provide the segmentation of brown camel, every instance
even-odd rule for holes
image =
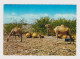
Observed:
[[[63,25],[59,26],[58,26],[53,29],[52,28],[50,24],[46,24],[45,27],[49,28],[48,29],[51,33],[55,33],[56,34],[56,38],[58,41],[58,34],[65,35],[69,35],[72,40],[70,28],[67,27]]]
[[[14,28],[13,28],[9,34],[8,39],[7,37],[7,41],[9,41],[9,39],[12,35],[14,38],[14,35],[16,40],[16,36],[20,37],[21,35],[21,43],[22,41],[22,32],[21,28],[17,27],[16,27]]]

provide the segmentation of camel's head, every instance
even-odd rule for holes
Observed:
[[[51,28],[51,25],[50,24],[46,24],[45,27],[47,28]]]

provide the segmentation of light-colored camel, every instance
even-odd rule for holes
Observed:
[[[7,41],[9,41],[9,39],[12,35],[14,37],[15,35],[15,40],[17,35],[18,37],[21,36],[21,43],[22,41],[22,32],[21,28],[17,27],[14,27],[9,34],[8,39],[7,37]]]
[[[48,29],[51,33],[55,33],[56,34],[56,38],[58,41],[58,34],[65,35],[69,35],[72,40],[70,28],[67,27],[63,25],[59,26],[58,26],[53,29],[52,28],[50,24],[46,24],[45,27],[49,28]]]

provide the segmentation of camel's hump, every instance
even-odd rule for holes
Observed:
[[[54,29],[56,32],[57,30],[60,31],[68,31],[70,29],[68,27],[62,26],[58,26],[55,28]]]
[[[18,31],[21,31],[21,28],[17,27],[16,27],[11,30],[16,32]]]

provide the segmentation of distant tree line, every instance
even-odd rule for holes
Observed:
[[[33,32],[36,32],[40,34],[46,35],[47,33],[47,27],[46,29],[45,24],[51,24],[51,25],[53,29],[57,26],[60,26],[62,24],[70,28],[72,34],[76,34],[76,19],[74,20],[68,20],[64,18],[55,19],[51,19],[48,17],[42,17],[39,19],[37,19],[35,23],[31,24],[33,29]],[[17,23],[18,22],[13,23],[5,24],[4,28],[4,32],[8,34],[9,34],[9,33],[12,29],[13,28],[17,26],[18,27],[22,28],[22,25],[27,25],[27,23],[24,23],[26,22],[22,19],[23,20],[19,20],[21,21]],[[53,34],[49,32],[50,35],[54,35]]]

